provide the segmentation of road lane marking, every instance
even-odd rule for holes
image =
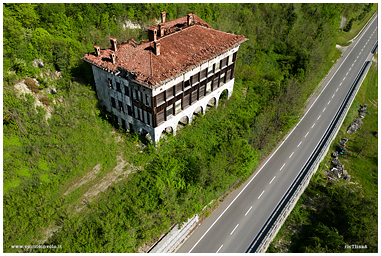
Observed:
[[[336,90],[337,93],[338,89],[338,87]]]
[[[311,128],[312,129],[315,125],[315,123],[314,123]]]
[[[265,191],[262,191],[262,192],[258,198],[259,200],[260,198]]]
[[[238,223],[236,226],[230,234],[231,236],[233,233],[239,225]]]
[[[294,153],[293,151],[289,157],[290,159]]]
[[[301,145],[302,141],[298,144],[297,148],[298,147]]]
[[[342,82],[341,82],[339,86],[343,85],[342,84]]]
[[[334,93],[332,96],[332,99],[335,95]]]
[[[318,115],[320,116],[316,119],[319,120],[321,116],[322,115]]]
[[[323,110],[323,113],[326,109],[325,107]]]
[[[352,66],[352,68],[354,64],[353,62]]]
[[[219,249],[218,249],[216,253],[218,253],[223,246],[222,244]]]
[[[303,116],[296,125],[287,136],[266,161],[261,167],[254,175],[244,187],[232,201],[223,211],[218,217],[212,224],[198,240],[189,251],[190,254],[193,250],[208,233],[225,213],[237,199],[246,189],[261,171],[277,152],[282,146],[284,143],[295,130],[296,128],[304,119],[309,113],[309,112],[313,107],[322,94],[320,93]],[[356,40],[355,44],[348,54],[341,63],[325,86],[324,87],[321,92],[323,92],[327,87],[338,72],[347,59],[348,57],[356,46],[360,40]],[[365,30],[360,36],[359,39],[361,39],[368,29],[369,25]],[[370,22],[373,23],[375,19],[374,19]],[[377,30],[377,25],[376,28]]]
[[[349,72],[351,69],[350,67]]]
[[[331,101],[330,101],[326,104],[329,105]]]
[[[273,180],[274,180],[276,176],[274,176],[272,180],[271,180],[269,184],[271,184]]]
[[[347,72],[346,75],[347,76],[349,72]]]
[[[356,62],[358,60],[356,59],[354,62]]]
[[[282,169],[285,165],[285,162],[280,169],[281,171]]]
[[[246,213],[245,216],[247,215],[252,208],[252,205]]]
[[[309,133],[308,131],[305,136],[306,138]]]
[[[346,77],[344,77],[343,80],[344,81]]]

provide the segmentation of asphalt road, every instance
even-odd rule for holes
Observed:
[[[244,253],[278,203],[303,167],[318,144],[340,106],[361,68],[368,57],[377,40],[378,32],[377,33],[378,14],[376,17],[346,51],[336,65],[338,65],[326,79],[324,89],[298,124],[289,134],[268,160],[238,189],[233,192],[210,217],[206,219],[184,243],[177,252],[182,253],[190,252],[195,253]]]

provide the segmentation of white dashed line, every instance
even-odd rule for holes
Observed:
[[[223,246],[222,244],[219,249],[218,249],[216,253],[218,253]]]
[[[285,165],[285,162],[280,169],[281,171],[282,169]]]
[[[262,192],[258,198],[259,199],[265,191],[262,191]]]
[[[315,123],[314,123],[311,128],[312,129],[315,125]]]
[[[344,77],[343,80],[344,81],[346,77]]]
[[[356,59],[354,62],[356,62],[358,60]]]
[[[252,208],[252,205],[246,213],[245,216],[247,215]]]
[[[351,69],[350,67],[349,72]]]
[[[289,157],[290,159],[294,153],[293,151]]]
[[[347,72],[346,75],[347,76],[349,72]]]
[[[298,144],[297,148],[298,147],[301,145],[302,141]]]
[[[342,84],[341,82],[339,86],[343,85]]]
[[[325,107],[322,112],[323,112],[327,109]]]
[[[309,133],[308,131],[305,136],[306,138]]]
[[[338,89],[338,87],[336,90],[337,93]]]
[[[352,68],[354,64],[353,62],[352,66]]]
[[[239,225],[238,223],[236,226],[230,234],[231,236],[233,233]]]
[[[271,184],[273,180],[274,180],[276,176],[274,176],[272,180],[271,180],[269,184]]]
[[[330,101],[326,104],[329,105],[331,101]]]
[[[322,115],[318,115],[320,116],[316,119],[319,120],[321,116]]]
[[[335,95],[334,93],[332,96],[332,99]]]

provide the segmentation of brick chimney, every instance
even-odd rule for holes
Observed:
[[[95,55],[98,56],[100,56],[100,47],[95,45],[94,47],[95,51]]]
[[[116,57],[114,52],[112,52],[110,56],[113,64],[117,63],[116,62]]]
[[[164,11],[162,12],[161,13],[161,23],[164,23],[166,18],[166,12]]]
[[[117,39],[112,37],[109,38],[111,43],[112,48],[116,53],[117,49]]]
[[[165,29],[164,24],[159,24],[160,33],[160,37],[164,36]]]
[[[190,26],[193,22],[193,14],[191,13],[187,15],[187,25]]]
[[[154,41],[154,52],[156,56],[159,56],[160,54],[160,48],[161,44],[160,41]]]
[[[153,40],[156,41],[157,39],[157,29],[155,28],[154,27],[153,34],[154,35]]]

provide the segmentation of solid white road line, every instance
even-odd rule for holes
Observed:
[[[258,198],[259,200],[260,198],[263,194],[265,191],[262,191],[262,192]]]
[[[302,141],[298,144],[297,148],[298,147],[301,145]]]
[[[223,246],[222,244],[219,249],[218,249],[216,253],[218,253]]]
[[[231,236],[233,233],[239,225],[238,223],[236,226],[230,234]]]
[[[245,216],[247,215],[252,208],[252,205],[246,213]]]
[[[274,176],[272,180],[271,180],[269,184],[271,184],[273,180],[274,180],[276,176]]]
[[[281,171],[282,169],[285,165],[285,162],[280,169]]]
[[[290,159],[294,153],[293,151],[289,157]]]

